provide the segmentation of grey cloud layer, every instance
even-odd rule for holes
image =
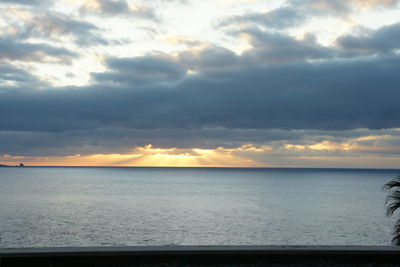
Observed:
[[[163,147],[168,148],[172,147],[187,148],[199,147],[200,148],[216,148],[220,146],[231,148],[240,146],[244,143],[262,143],[269,141],[282,140],[282,138],[293,139],[305,134],[278,130],[255,130],[209,129],[204,129],[200,130],[196,129],[154,129],[150,130],[113,128],[106,129],[69,131],[62,133],[6,131],[7,132],[0,132],[0,139],[3,143],[0,147],[0,154],[22,154],[31,156],[50,155],[67,155],[79,153],[84,154],[101,153],[105,151],[113,153],[124,153],[128,152],[130,148],[137,146],[143,146],[151,144],[155,147]]]
[[[85,88],[72,88],[44,91],[31,91],[15,90],[12,94],[3,91],[0,101],[0,113],[10,115],[0,118],[0,130],[61,131],[76,129],[101,128],[111,126],[142,129],[222,127],[230,128],[287,129],[344,129],[367,128],[374,129],[400,127],[400,108],[398,104],[400,77],[397,72],[400,67],[400,56],[391,56],[372,59],[313,64],[303,63],[251,68],[239,71],[227,71],[220,76],[204,76],[200,75],[186,78],[174,85],[136,86],[134,80],[130,86],[104,86],[98,85]],[[115,61],[114,68],[123,68],[126,62]]]
[[[0,83],[10,81],[19,83],[23,83],[28,86],[31,85],[35,85],[36,83],[40,83],[39,80],[28,72],[24,70],[18,68],[10,64],[6,63],[2,62],[4,63],[0,63]]]
[[[273,33],[255,28],[247,28],[231,34],[247,34],[253,47],[239,56],[225,48],[211,45],[199,51],[186,51],[174,56],[158,54],[129,58],[108,57],[105,61],[108,70],[100,73],[92,73],[93,85],[82,87],[48,88],[48,90],[36,90],[36,79],[23,70],[6,63],[0,65],[0,80],[18,82],[17,86],[0,86],[0,114],[6,114],[0,117],[0,153],[22,153],[34,155],[52,154],[91,153],[114,150],[123,153],[127,146],[144,145],[151,143],[156,146],[197,147],[237,147],[244,143],[263,143],[296,139],[293,144],[307,144],[300,139],[316,131],[335,131],[336,140],[331,136],[313,137],[313,142],[328,139],[339,142],[341,133],[367,127],[366,134],[378,129],[400,127],[399,83],[400,56],[395,51],[400,48],[399,25],[395,24],[373,31],[367,31],[367,35],[347,35],[338,39],[336,47],[322,47],[311,34],[303,40],[297,40],[281,33]],[[65,49],[42,44],[33,44],[2,38],[0,42],[0,59],[22,61],[43,60],[47,57],[68,59],[78,56]],[[42,35],[53,36],[60,33],[78,36],[88,35],[95,27],[80,21],[68,20],[63,17],[51,17],[51,21],[38,21],[46,26],[39,29]],[[28,33],[39,34],[37,29],[30,29]],[[187,70],[194,70],[197,74],[189,75]],[[298,134],[299,129],[307,133]]]
[[[47,4],[51,2],[52,1],[46,0],[2,0],[1,3],[9,3],[21,5],[30,5],[32,6],[42,4]]]
[[[293,62],[301,62],[309,60],[322,60],[345,59],[356,57],[393,54],[400,49],[400,22],[395,24],[384,26],[376,30],[367,29],[365,28],[359,33],[348,34],[338,37],[335,41],[334,45],[329,47],[323,46],[316,42],[316,37],[312,34],[306,34],[302,40],[298,40],[283,33],[266,31],[253,27],[246,28],[239,30],[228,32],[232,35],[246,35],[249,40],[252,47],[243,53],[241,57],[242,63],[253,64],[277,64]]]
[[[179,61],[188,69],[199,70],[203,72],[211,72],[222,68],[223,69],[229,68],[238,64],[240,59],[237,55],[228,49],[222,47],[216,46],[208,46],[202,50],[195,52],[189,51],[181,52],[179,55]]]
[[[337,43],[343,48],[350,51],[354,51],[363,54],[390,53],[400,48],[400,23],[396,23],[391,25],[385,26],[375,31],[372,31],[367,29],[363,30],[366,31],[361,36],[347,35],[338,38]]]
[[[100,10],[105,13],[113,14],[113,15],[126,12],[130,9],[129,8],[128,4],[124,1],[119,1],[101,0],[96,0],[100,7]]]
[[[110,70],[102,73],[92,73],[97,84],[93,86],[42,91],[4,90],[0,102],[0,113],[11,115],[0,118],[0,130],[61,132],[71,130],[106,128],[147,129],[201,129],[205,127],[221,127],[233,129],[345,129],[367,128],[374,129],[400,127],[400,109],[396,100],[400,95],[398,88],[400,78],[398,74],[400,59],[398,55],[384,53],[376,58],[331,60],[318,63],[306,63],[308,59],[331,58],[339,53],[334,49],[319,47],[313,39],[300,41],[279,34],[249,30],[254,48],[239,57],[225,48],[209,47],[196,54],[182,53],[175,58],[164,55],[153,55],[131,58],[109,58],[105,61]],[[387,42],[379,36],[398,28],[397,24],[377,30],[368,39],[374,48],[379,47],[382,41],[384,46]],[[198,75],[186,75],[186,69],[200,69]],[[362,39],[367,37],[346,36],[338,41],[345,39]],[[392,50],[397,46],[391,45]],[[10,57],[11,53],[4,53]]]
[[[278,161],[287,156],[295,157],[324,155],[325,156],[371,156],[388,157],[400,155],[400,133],[399,129],[373,130],[362,129],[345,131],[293,130],[233,129],[216,128],[212,129],[163,129],[149,130],[111,128],[105,129],[71,131],[60,133],[38,132],[0,131],[0,156],[4,154],[32,156],[64,156],[76,154],[85,155],[89,154],[118,153],[122,154],[131,153],[131,149],[137,146],[145,146],[151,143],[154,147],[167,148],[174,147],[184,149],[198,148],[207,149],[214,149],[220,147],[228,149],[234,149],[250,143],[257,147],[269,146],[271,148],[260,154],[261,162],[265,162],[265,157],[272,157],[277,156]],[[288,147],[290,145],[304,147],[323,143],[333,144],[330,149],[321,150],[309,149],[300,149]],[[342,148],[351,145],[351,151]],[[371,135],[372,139],[364,138]],[[255,153],[249,152],[248,157]]]
[[[253,23],[265,26],[265,27],[270,28],[282,29],[292,27],[299,24],[304,22],[306,20],[306,16],[301,12],[297,9],[290,7],[281,7],[268,12],[258,13],[251,13],[243,15],[237,15],[229,17],[223,20],[219,24],[219,26],[228,26],[232,24],[243,23]]]
[[[340,51],[334,48],[323,47],[315,42],[315,37],[310,34],[303,40],[297,40],[287,35],[280,33],[272,33],[267,31],[263,31],[255,28],[249,28],[240,31],[239,34],[246,34],[249,38],[253,48],[244,52],[243,56],[243,60],[247,61],[252,64],[256,63],[261,64],[265,63],[270,64],[283,63],[301,61],[316,59],[327,59],[339,55]]]
[[[6,38],[0,38],[0,60],[3,59],[13,60],[28,61],[64,63],[69,63],[72,57],[77,57],[77,54],[68,50],[64,48],[51,46],[46,44],[36,44],[24,42],[21,42]]]
[[[14,42],[26,40],[30,38],[39,38],[48,41],[56,42],[63,46],[66,37],[79,46],[99,45],[108,45],[114,41],[104,39],[101,34],[102,32],[100,28],[91,23],[56,12],[46,12],[41,10],[37,11],[35,10],[22,8],[20,11],[30,14],[27,18],[14,21],[10,19],[8,27],[13,34],[4,35],[5,37],[14,41]]]
[[[104,15],[113,16],[117,15],[121,16],[122,15],[131,16],[134,18],[144,19],[157,22],[160,20],[154,10],[148,6],[144,5],[137,5],[132,7],[124,0],[93,0],[98,6],[88,5],[83,5],[80,10],[80,14],[86,14],[92,12],[96,12]]]
[[[311,18],[315,16],[328,16],[345,17],[353,12],[357,12],[359,9],[366,8],[368,9],[389,8],[396,6],[400,2],[397,0],[386,0],[382,1],[378,0],[292,0],[286,1],[286,5],[266,12],[255,12],[242,15],[234,15],[222,20],[219,24],[219,26],[233,26],[243,24],[254,24],[262,26],[268,29],[277,29],[279,30],[287,28],[295,27],[304,23]]]
[[[100,44],[105,45],[109,43],[108,41],[101,37],[99,28],[90,23],[70,18],[64,15],[53,13],[44,13],[35,15],[33,19],[27,22],[23,30],[16,37],[24,39],[34,36],[35,37],[50,38],[56,41],[59,37],[72,36],[77,44],[85,46],[96,44]]]
[[[124,83],[136,86],[149,83],[153,83],[157,81],[162,82],[179,79],[185,75],[185,70],[182,65],[173,60],[173,59],[166,56],[141,56],[143,57],[127,58],[110,58],[106,60],[107,66],[114,72],[98,73],[93,74],[96,79],[101,82],[105,82],[110,81],[116,83]]]

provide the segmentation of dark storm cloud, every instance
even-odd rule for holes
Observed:
[[[106,61],[106,65],[113,71],[102,73],[94,73],[93,76],[100,82],[105,82],[110,81],[116,83],[122,83],[136,85],[170,81],[174,81],[182,78],[185,74],[185,70],[181,64],[175,60],[166,56],[160,55],[149,55],[151,56],[146,56],[131,58],[108,58]]]
[[[141,129],[102,128],[104,129],[69,131],[61,133],[41,132],[32,132],[12,131],[0,132],[0,155],[5,154],[36,156],[45,155],[57,155],[61,156],[75,154],[87,154],[100,153],[107,151],[110,153],[127,153],[132,147],[139,146],[145,146],[151,143],[154,147],[169,148],[173,147],[186,148],[199,147],[205,149],[213,149],[221,146],[227,148],[235,148],[249,142],[256,143],[264,143],[268,141],[281,140],[285,138],[291,139],[299,136],[298,134],[287,131],[273,130],[214,129],[204,129],[200,130],[188,129],[184,130],[178,129],[155,129],[151,130]]]
[[[183,52],[173,57],[162,54],[128,58],[116,58],[110,57],[105,60],[108,71],[92,74],[93,85],[84,87],[49,88],[45,90],[26,90],[36,88],[33,77],[9,64],[0,65],[0,81],[16,81],[18,85],[0,88],[0,154],[55,155],[98,153],[105,151],[124,153],[130,147],[152,144],[156,147],[215,148],[220,146],[235,148],[247,143],[268,144],[279,150],[285,143],[306,145],[327,140],[334,142],[345,142],[347,138],[367,135],[379,129],[400,127],[399,84],[400,56],[390,52],[397,48],[395,43],[385,39],[396,38],[398,26],[396,24],[370,32],[368,36],[345,36],[338,39],[338,47],[329,48],[318,45],[311,34],[301,41],[282,34],[250,28],[234,33],[247,35],[253,47],[239,56],[225,48],[210,45],[201,50]],[[43,55],[58,57],[62,50],[45,45],[24,43],[0,38],[0,58],[11,60],[43,60]],[[351,58],[355,55],[366,55],[359,50],[357,38],[361,39],[375,57],[367,59]],[[397,141],[389,140],[384,145],[398,145]],[[197,75],[188,75],[187,70],[197,70]],[[66,50],[65,58],[76,56]],[[321,60],[317,63],[306,62],[314,59]]]
[[[234,149],[250,143],[256,146],[269,146],[275,151],[285,153],[289,151],[292,156],[297,153],[293,149],[284,148],[288,144],[305,146],[328,141],[334,144],[350,143],[360,146],[359,150],[371,148],[367,152],[383,155],[400,154],[400,149],[393,149],[400,146],[400,131],[392,129],[380,130],[371,130],[363,129],[344,131],[298,130],[256,129],[226,129],[222,128],[206,129],[154,129],[150,130],[140,129],[105,128],[99,129],[76,130],[57,133],[49,132],[0,131],[0,155],[6,154],[32,156],[64,156],[78,153],[82,155],[105,153],[118,153],[122,154],[129,153],[132,148],[139,146],[143,147],[149,144],[159,148],[169,148],[174,147],[184,149],[198,148],[207,149],[215,149],[219,147]],[[299,157],[309,152],[298,150]],[[338,150],[331,153],[338,154],[347,152]],[[372,140],[362,139],[366,136],[373,136]],[[326,152],[316,151],[321,154]]]
[[[62,63],[67,64],[71,62],[71,58],[77,57],[77,54],[64,48],[55,47],[45,44],[36,44],[16,41],[8,38],[0,37],[0,60],[5,60],[32,61],[45,62]]]
[[[341,47],[347,50],[357,52],[361,54],[389,53],[395,51],[396,49],[400,49],[400,23],[396,23],[391,25],[385,26],[375,31],[365,29],[363,34],[359,36],[353,35],[346,35],[341,37],[337,39],[337,44]]]
[[[238,129],[334,129],[341,130],[361,128],[375,129],[400,127],[400,106],[398,105],[400,77],[397,72],[400,67],[400,56],[393,56],[362,60],[352,60],[314,64],[308,63],[262,67],[255,67],[238,71],[226,71],[221,79],[204,75],[191,76],[174,85],[165,85],[140,87],[134,83],[117,86],[103,86],[97,85],[84,88],[71,88],[43,91],[4,91],[0,100],[0,114],[8,114],[0,118],[0,130],[59,131],[114,127],[137,129],[198,129],[206,127],[220,127]],[[130,69],[132,61],[121,62],[117,59],[109,64],[124,69]]]

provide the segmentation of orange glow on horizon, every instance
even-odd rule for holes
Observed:
[[[240,152],[264,152],[269,150],[269,147],[257,147],[247,144],[237,148],[229,149],[221,147],[214,149],[207,149],[191,148],[187,149],[173,148],[155,148],[151,145],[133,148],[129,154],[98,154],[82,155],[78,154],[65,156],[18,156],[4,155],[0,156],[0,163],[10,165],[18,165],[21,161],[27,166],[114,166],[127,167],[131,166],[150,167],[240,167],[265,167],[266,165],[239,155]]]
[[[102,153],[83,155],[79,154],[60,156],[42,156],[0,155],[0,164],[16,166],[23,162],[25,166],[31,166],[102,167],[189,167],[253,167],[360,167],[398,168],[400,159],[394,156],[379,156],[382,151],[397,153],[400,151],[400,147],[377,143],[371,145],[354,142],[360,138],[360,142],[394,138],[390,136],[368,136],[366,137],[356,138],[347,142],[341,143],[326,141],[303,145],[297,144],[281,144],[281,147],[259,146],[251,144],[244,144],[235,148],[218,147],[213,149],[205,148],[167,148],[153,147],[151,144],[130,149],[125,153]]]

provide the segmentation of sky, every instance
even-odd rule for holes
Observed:
[[[328,168],[400,168],[400,0],[277,0],[266,1],[250,0],[59,0],[1,0],[0,5],[0,163],[56,166],[177,166],[222,167],[305,167]]]

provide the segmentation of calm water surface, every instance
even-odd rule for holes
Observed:
[[[0,168],[0,247],[104,246],[135,245],[207,245],[290,244],[389,245],[394,220],[385,217],[384,204],[386,193],[380,190],[384,183],[400,174],[399,170],[272,169],[225,169],[193,168]]]

